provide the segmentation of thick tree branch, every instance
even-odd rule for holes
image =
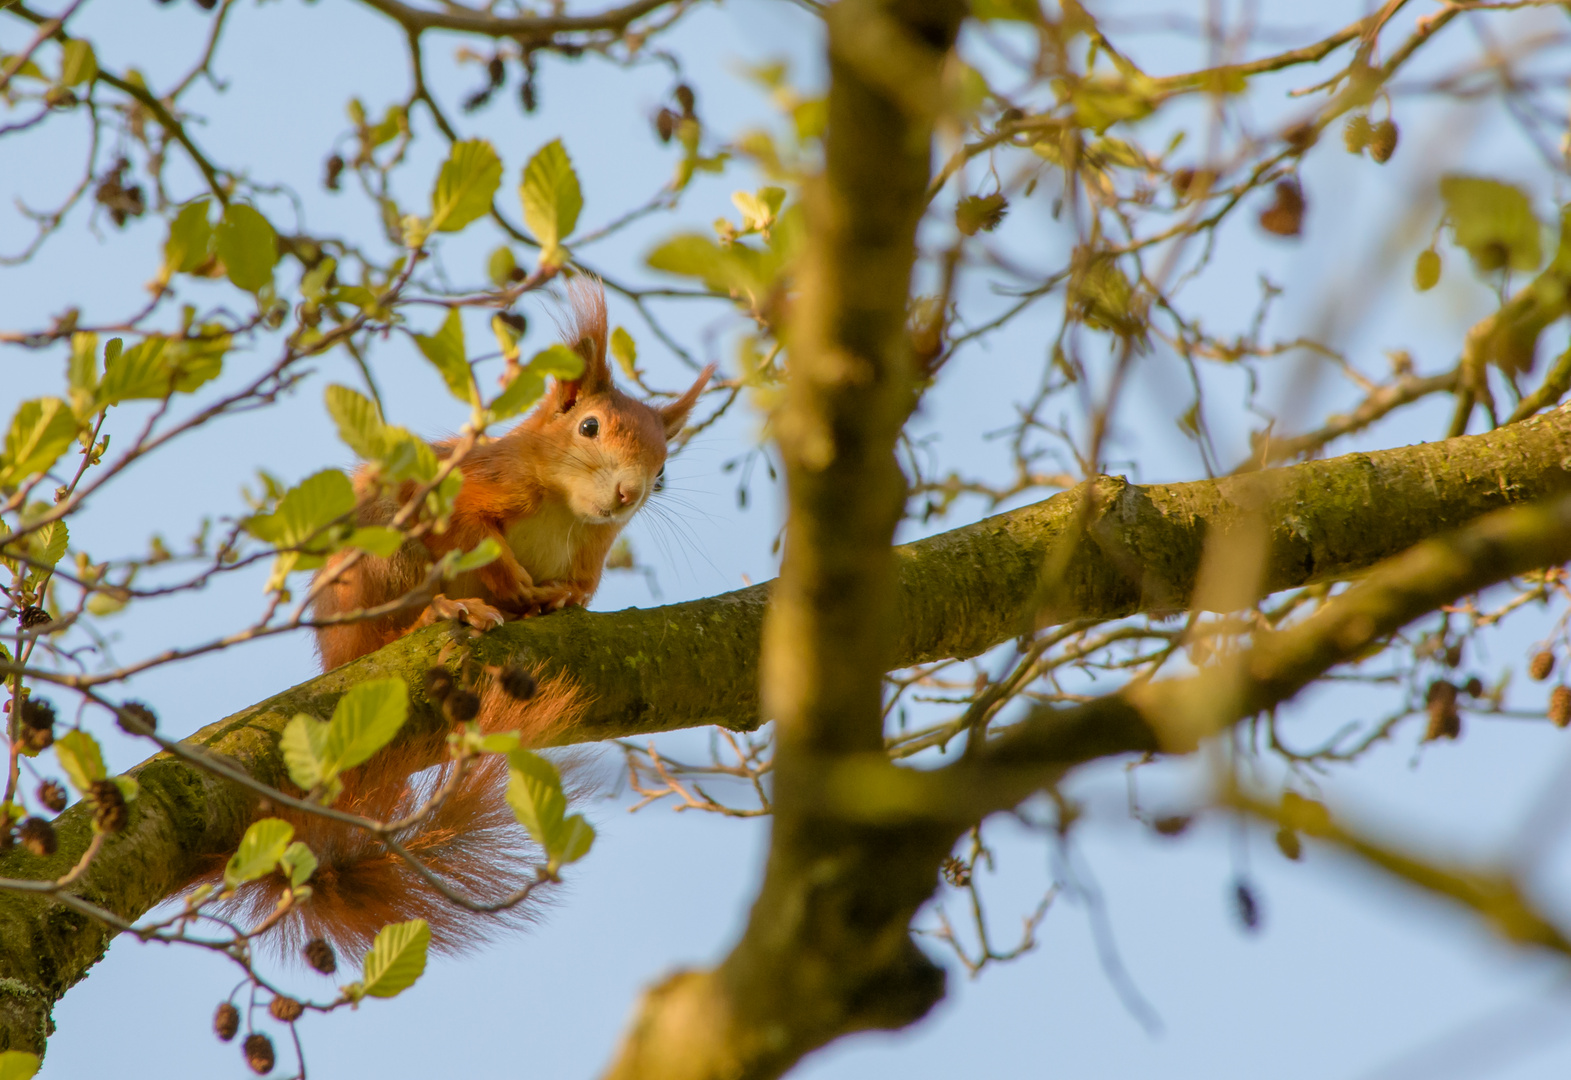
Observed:
[[[1090,543],[1075,544],[1056,598],[1058,618],[1112,618],[1154,608],[1182,608],[1190,598],[1206,537],[1253,514],[1273,525],[1264,588],[1269,591],[1354,575],[1435,533],[1498,508],[1545,498],[1565,486],[1571,454],[1571,409],[1562,408],[1491,433],[1196,483],[1140,486],[1113,479],[1099,480]],[[488,663],[526,655],[549,669],[570,671],[590,693],[581,739],[589,741],[709,724],[749,730],[761,722],[757,691],[761,628],[770,587],[761,585],[726,595],[653,609],[605,613],[573,611],[511,624],[476,641],[477,653]],[[1029,628],[1040,567],[1073,534],[1081,492],[1068,493],[894,550],[899,615],[891,665],[978,655]],[[129,831],[106,845],[75,891],[128,919],[138,917],[188,879],[201,861],[234,848],[250,815],[252,794],[163,753],[132,770],[143,785]],[[40,1048],[53,1004],[101,956],[112,935],[107,929],[41,898],[0,891],[0,1047]],[[326,717],[345,689],[368,678],[400,674],[413,687],[413,723],[429,728],[441,723],[419,686],[446,636],[434,627],[200,730],[184,745],[223,756],[228,764],[267,784],[284,778],[276,741],[285,723],[301,710]],[[0,858],[0,877],[40,879],[64,873],[86,849],[91,833],[87,809],[76,806],[60,818],[60,854],[43,862],[19,850]]]
[[[499,16],[480,11],[470,11],[451,5],[442,10],[425,10],[394,0],[361,0],[368,6],[396,20],[412,35],[433,29],[454,31],[498,38],[513,38],[521,41],[544,40],[560,32],[621,31],[637,19],[677,0],[636,0],[623,6],[588,15]]]

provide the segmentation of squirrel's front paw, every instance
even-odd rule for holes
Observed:
[[[460,622],[482,632],[501,626],[505,620],[503,613],[495,607],[481,600],[470,598],[459,600],[452,600],[438,593],[432,599],[420,621],[422,626],[441,620]]]

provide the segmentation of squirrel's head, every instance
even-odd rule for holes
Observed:
[[[584,358],[584,373],[577,379],[557,381],[527,423],[555,449],[541,477],[563,497],[572,513],[587,524],[624,524],[650,498],[663,471],[670,441],[680,432],[691,410],[716,369],[711,364],[681,397],[656,407],[626,395],[615,387],[607,360],[607,320],[603,287],[593,279],[577,277],[569,285],[570,320],[564,331],[564,341]]]

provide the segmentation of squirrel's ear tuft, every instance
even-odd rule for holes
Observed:
[[[613,382],[607,359],[608,328],[604,288],[599,279],[584,275],[575,277],[568,284],[568,307],[567,318],[562,328],[564,343],[581,355],[586,363],[583,375],[570,382],[572,401],[582,394],[591,394],[612,389]]]
[[[682,429],[692,408],[716,371],[716,364],[710,364],[703,369],[696,381],[682,396],[657,410],[664,426],[667,439],[674,438]]]

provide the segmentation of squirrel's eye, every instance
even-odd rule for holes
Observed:
[[[593,417],[588,417],[581,422],[578,429],[579,434],[587,438],[593,438],[597,437],[599,430],[599,422],[597,418]]]

